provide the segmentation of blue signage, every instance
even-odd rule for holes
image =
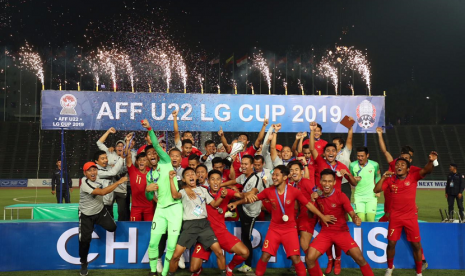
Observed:
[[[56,91],[44,90],[42,94],[42,129],[55,129],[64,128],[72,130],[105,130],[113,126],[118,130],[144,130],[140,125],[140,120],[148,119],[155,130],[160,131],[173,131],[172,114],[173,110],[179,110],[178,120],[179,130],[204,131],[217,131],[222,127],[224,131],[237,132],[259,132],[265,117],[269,119],[270,124],[281,123],[283,132],[297,132],[308,131],[310,122],[315,121],[322,125],[324,132],[336,133],[347,132],[346,128],[339,123],[346,115],[355,118],[354,133],[375,133],[376,127],[385,125],[385,99],[381,96],[322,96],[248,95],[214,94],[148,93],[71,91]]]
[[[27,187],[28,179],[0,179],[0,187]]]
[[[78,238],[78,222],[39,222],[24,223],[6,222],[0,224],[0,242],[3,254],[0,254],[0,271],[48,270],[65,269],[79,269]],[[107,232],[102,228],[97,226],[94,231],[88,258],[90,269],[124,269],[149,268],[147,251],[150,237],[150,222],[117,222],[117,230],[113,233]],[[465,269],[465,263],[462,258],[465,254],[464,239],[465,225],[449,223],[420,223],[420,229],[424,253],[431,269]],[[349,222],[350,233],[361,249],[365,258],[372,268],[386,268],[386,252],[388,229],[388,223],[363,223],[360,228]],[[413,269],[415,265],[410,245],[404,234],[397,244],[394,263],[396,268]],[[253,238],[252,243],[254,250],[253,267],[261,256],[261,250],[270,222],[257,222],[252,234]],[[291,261],[287,259],[284,250],[281,245],[276,257],[272,257],[268,265],[269,268],[281,268],[290,267]],[[342,254],[342,268],[358,268],[357,264],[349,257]],[[236,236],[240,237],[240,224],[236,222],[227,222],[228,230]],[[204,267],[216,267],[216,260],[213,253],[211,258],[208,262],[204,263]],[[325,255],[320,258],[320,266],[325,267],[327,263],[327,259]],[[230,262],[232,256],[227,253],[225,261]],[[24,248],[27,248],[27,258],[24,257]],[[190,254],[186,252],[186,260],[190,259]],[[317,226],[315,234],[320,230]],[[302,259],[305,253],[301,252]]]

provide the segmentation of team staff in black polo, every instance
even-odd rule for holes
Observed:
[[[52,184],[52,189],[51,194],[56,195],[57,201],[57,203],[64,203],[62,202],[70,203],[70,192],[72,192],[72,180],[68,172],[65,167],[65,169],[62,174],[61,172],[62,168],[61,163],[61,159],[56,162],[57,167],[55,171],[53,172],[52,177],[51,186]],[[60,182],[62,182],[62,185],[60,185]],[[61,188],[63,188],[62,192]],[[61,195],[61,199],[60,201],[60,197]],[[59,180],[62,179],[62,181]]]
[[[462,194],[465,187],[465,184],[463,180],[463,175],[457,171],[457,164],[451,163],[449,169],[450,172],[447,178],[447,182],[445,190],[445,196],[448,202],[448,211],[451,218],[453,217],[454,205],[454,201],[457,201],[460,216],[462,221],[464,220],[464,215],[463,198]]]
[[[103,185],[97,177],[98,172],[97,165],[93,162],[88,162],[84,164],[83,169],[84,175],[80,189],[79,214],[79,253],[81,265],[80,275],[84,276],[88,274],[87,264],[87,258],[92,238],[92,234],[95,224],[99,225],[109,232],[114,232],[116,229],[116,224],[112,217],[104,206],[103,201],[103,196],[115,190],[120,184],[124,183],[128,180],[127,177],[123,177],[116,182],[103,188]]]

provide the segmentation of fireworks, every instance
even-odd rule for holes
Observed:
[[[362,78],[365,82],[366,83],[369,94],[370,96],[371,94],[371,78],[370,65],[366,58],[366,57],[361,51],[357,50],[351,49],[351,51],[347,62],[350,69],[357,71],[360,73]]]
[[[151,50],[150,49],[149,54],[152,58],[152,62],[156,65],[160,67],[164,75],[167,87],[167,93],[169,93],[169,88],[171,80],[171,69],[169,56],[164,52],[160,50]]]
[[[204,78],[199,74],[197,78],[198,79],[201,90],[201,94],[203,94],[204,90],[203,88],[203,84]]]
[[[306,95],[304,93],[304,89],[303,84],[302,84],[300,79],[298,79],[298,85],[301,91],[302,95]]]
[[[42,90],[44,90],[44,76],[43,63],[38,53],[34,52],[33,53],[32,47],[29,46],[27,42],[25,46],[21,47],[20,52],[19,51],[21,65],[30,70],[34,72],[41,82],[42,86]]]
[[[129,57],[127,54],[120,54],[119,56],[119,60],[121,64],[125,69],[128,76],[130,80],[132,92],[134,92],[134,70]]]
[[[116,68],[115,59],[117,54],[116,50],[112,50],[110,51],[99,51],[98,56],[99,64],[101,64],[103,68],[103,69],[106,73],[110,74],[111,80],[112,78],[114,92],[116,92]]]
[[[173,60],[172,64],[176,72],[181,79],[184,89],[184,93],[186,93],[187,75],[187,71],[186,66],[182,57],[180,54],[175,54],[173,58]]]
[[[259,53],[253,55],[253,65],[260,70],[266,81],[268,86],[269,94],[271,94],[271,78],[272,74],[270,73],[268,65],[264,57],[263,58],[263,54],[260,50]]]
[[[320,62],[317,66],[318,69],[323,76],[327,78],[330,78],[335,88],[335,93],[337,96],[338,86],[338,78],[337,69],[332,65],[334,56],[332,52],[333,51],[328,51],[326,56],[323,56],[322,60]]]

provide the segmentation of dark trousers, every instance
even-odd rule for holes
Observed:
[[[114,202],[115,200],[118,206],[118,221],[129,221],[129,216],[126,200],[127,194],[124,193],[114,192]]]
[[[57,203],[60,203],[60,192],[62,197],[61,203],[70,203],[70,196],[69,189],[65,189],[61,192],[60,190],[56,190],[56,194],[55,194],[57,199]]]
[[[248,258],[245,260],[245,264],[252,267],[253,251],[252,245],[251,241],[252,233],[256,219],[256,217],[251,217],[246,214],[243,209],[242,205],[239,205],[237,208],[239,215],[241,223],[241,239],[242,241],[248,249],[250,253]]]
[[[88,216],[79,211],[79,254],[81,263],[87,263],[87,258],[89,251],[90,245],[92,238],[92,232],[93,234],[95,224],[99,225],[106,230],[113,233],[116,229],[116,224],[111,216],[108,212],[106,208],[103,208],[101,212],[95,215]]]
[[[131,193],[132,195],[131,186],[129,185],[127,185],[126,203],[126,211],[129,217],[130,217],[130,212],[131,214],[130,210],[131,202]]]
[[[349,199],[349,201],[351,201],[351,197],[352,193],[351,184],[347,182],[348,183],[343,183],[341,186],[341,190]]]
[[[464,212],[463,201],[463,197],[459,199],[457,195],[448,195],[447,199],[448,203],[448,207],[449,217],[451,218],[453,217],[454,205],[454,201],[457,201],[457,204],[459,211],[460,216],[463,221],[464,217]]]
[[[113,206],[114,205],[104,205],[104,207],[108,212],[111,216],[112,218],[113,219],[114,219]]]

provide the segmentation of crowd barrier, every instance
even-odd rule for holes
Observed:
[[[51,179],[0,179],[0,187],[10,188],[15,187],[51,187]],[[442,180],[422,180],[418,182],[418,189],[445,189],[446,181]],[[72,178],[73,187],[78,187],[80,178]]]
[[[2,249],[0,256],[0,271],[79,269],[78,242],[78,222],[2,222],[0,226],[0,242]],[[150,234],[151,222],[117,222],[118,227],[115,233],[111,233],[98,226],[93,234],[89,257],[89,269],[124,269],[149,268],[147,251]],[[420,223],[420,228],[424,253],[429,264],[429,269],[465,269],[465,248],[463,247],[465,231],[465,224],[431,223]],[[387,223],[363,223],[361,227],[356,227],[349,222],[350,232],[361,249],[366,259],[372,268],[386,268]],[[414,269],[414,262],[410,246],[403,235],[396,248],[396,257],[394,263],[397,268],[403,268]],[[257,222],[253,231],[253,243],[254,251],[253,266],[261,256],[261,249],[270,222]],[[290,266],[291,261],[286,259],[284,250],[281,246],[276,256],[269,261],[268,268],[282,268]],[[239,237],[241,231],[240,224],[236,222],[227,222],[227,226],[230,232]],[[358,267],[351,258],[343,254],[342,261],[342,268],[354,268]],[[211,259],[205,263],[204,267],[216,267],[216,260],[213,254]],[[325,255],[320,258],[321,267],[326,267],[327,259]],[[226,253],[226,262],[230,261],[232,256]],[[189,260],[189,253],[186,253],[186,260]],[[315,235],[320,228],[316,228]]]

